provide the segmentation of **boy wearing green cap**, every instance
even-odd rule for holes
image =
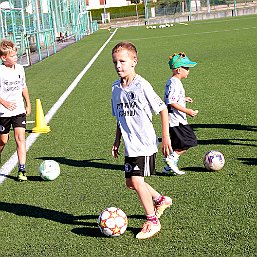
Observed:
[[[164,100],[168,108],[169,122],[169,129],[171,141],[173,152],[168,156],[164,159],[166,166],[163,170],[163,174],[182,175],[186,172],[178,170],[178,161],[180,156],[186,152],[189,148],[197,145],[197,140],[192,128],[187,121],[187,115],[195,117],[199,111],[186,108],[186,102],[192,103],[193,102],[192,98],[185,96],[185,91],[181,80],[188,77],[189,73],[189,68],[194,67],[197,63],[189,60],[185,53],[181,52],[180,53],[176,53],[170,56],[169,66],[172,71],[172,75],[167,82],[164,89]]]

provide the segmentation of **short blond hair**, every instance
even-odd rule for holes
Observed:
[[[130,52],[135,58],[137,58],[138,54],[137,50],[134,44],[130,42],[124,41],[119,43],[112,49],[112,54],[113,54],[122,50],[126,50]]]
[[[4,39],[2,41],[1,39],[0,46],[0,57],[3,56],[7,56],[7,54],[8,54],[12,51],[17,51],[17,48],[14,42],[10,40]]]

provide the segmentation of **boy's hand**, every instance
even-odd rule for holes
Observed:
[[[13,111],[15,108],[16,110],[17,105],[16,107],[16,103],[12,102],[6,102],[4,105],[8,110]]]
[[[119,154],[118,149],[120,148],[118,146],[114,145],[112,147],[112,155],[114,158],[118,158]]]
[[[189,97],[185,97],[185,101],[191,103],[193,102],[193,99]]]
[[[29,116],[31,112],[31,106],[26,106],[26,116]]]
[[[165,157],[167,157],[172,152],[172,148],[170,138],[169,136],[163,136],[162,139],[162,152]]]
[[[187,114],[192,117],[194,117],[192,118],[196,117],[199,111],[197,110],[188,109]]]

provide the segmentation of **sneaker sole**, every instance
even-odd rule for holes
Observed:
[[[20,182],[27,181],[27,177],[25,178],[19,178],[18,176],[17,180]]]
[[[28,180],[27,179],[18,179],[19,182],[23,182]]]
[[[179,175],[185,175],[186,173],[185,172],[179,173],[178,173],[171,169],[168,171],[164,168],[162,172],[163,175],[176,175],[174,176]]]
[[[155,233],[150,236],[146,237],[141,237],[141,238],[136,236],[137,239],[142,240],[151,238],[159,233],[161,229],[161,225],[159,229],[159,230],[155,232]]]

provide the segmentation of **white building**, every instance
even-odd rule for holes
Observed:
[[[86,0],[87,10],[103,8],[106,7],[104,8],[114,7],[127,6],[131,4],[131,1],[129,0]]]

